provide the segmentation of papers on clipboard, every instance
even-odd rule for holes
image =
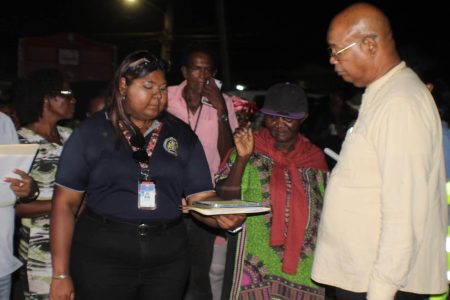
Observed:
[[[233,208],[252,207],[261,207],[263,203],[259,202],[255,202],[240,200],[207,200],[203,201],[193,201],[192,205],[196,207],[207,208]]]
[[[15,202],[15,195],[9,187],[9,183],[3,181],[4,177],[19,178],[21,177],[13,172],[16,168],[28,173],[30,169],[39,146],[38,144],[7,144],[5,145],[0,145],[0,206],[5,206]]]
[[[195,201],[192,205],[184,206],[183,208],[188,210],[192,210],[204,215],[214,215],[237,214],[249,214],[266,213],[270,211],[269,207],[262,206],[262,204],[258,202],[253,202],[238,200],[233,200],[211,201]]]

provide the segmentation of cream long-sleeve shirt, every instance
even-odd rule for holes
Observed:
[[[358,118],[353,128],[348,132],[341,151],[339,161],[332,173],[327,187],[321,219],[312,276],[316,281],[354,292],[367,292],[370,300],[392,300],[397,290],[423,294],[433,294],[445,292],[447,288],[446,270],[447,260],[445,241],[447,230],[447,210],[441,125],[439,115],[432,96],[413,71],[402,62],[380,78],[368,86],[364,94]]]

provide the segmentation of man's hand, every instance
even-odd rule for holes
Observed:
[[[220,115],[226,112],[227,111],[224,98],[223,97],[220,91],[220,90],[216,84],[214,78],[209,78],[203,88],[202,95],[203,96],[204,96],[209,100],[213,107],[217,110]]]

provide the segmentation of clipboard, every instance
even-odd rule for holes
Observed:
[[[13,172],[14,169],[20,169],[28,173],[30,170],[33,161],[36,155],[39,145],[40,144],[5,144],[0,146],[0,164],[3,168],[0,168],[0,178],[8,177],[19,178],[21,177],[14,173]]]
[[[181,207],[186,210],[191,210],[207,216],[219,215],[234,214],[255,214],[266,213],[270,211],[270,207],[261,206],[245,207],[211,208],[204,208],[196,206],[190,205],[186,206]]]
[[[263,203],[259,202],[255,202],[240,200],[235,200],[215,200],[195,201],[191,204],[196,207],[205,208],[234,208],[253,207],[261,207]]]
[[[0,207],[11,205],[15,202],[16,196],[10,188],[10,184],[2,180],[7,177],[20,179],[19,175],[12,172],[16,169],[19,169],[25,172],[29,173],[34,159],[38,151],[39,144],[5,144],[0,146]]]

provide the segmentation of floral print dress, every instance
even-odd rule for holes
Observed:
[[[308,199],[309,215],[304,241],[301,252],[299,266],[295,275],[287,274],[282,271],[282,261],[284,253],[283,247],[270,247],[270,236],[272,213],[248,216],[243,229],[237,236],[236,248],[233,255],[229,256],[233,258],[232,286],[229,299],[255,300],[272,299],[308,299],[315,300],[324,299],[324,289],[316,285],[310,278],[314,252],[318,229],[320,214],[323,202],[323,198],[327,173],[320,170],[299,168],[298,171]],[[265,155],[255,152],[251,157],[244,172],[241,185],[242,200],[261,202],[265,206],[271,206],[270,191],[270,178],[272,171],[273,162],[271,158]],[[236,156],[235,152],[230,155],[229,161],[219,170],[217,180],[227,179]],[[286,220],[289,216],[290,186],[290,179],[286,170],[285,175],[287,191],[286,204]]]
[[[19,255],[24,264],[22,271],[24,283],[24,295],[27,300],[41,300],[48,299],[52,273],[49,233],[50,219],[48,215],[32,218],[22,218],[20,230]],[[63,146],[56,143],[52,143],[28,128],[22,127],[18,132],[20,144],[39,144],[38,151],[32,165],[30,174],[39,186],[40,194],[36,201],[51,200],[55,181],[55,177],[59,159],[62,151]],[[59,126],[57,128],[63,144],[68,139],[72,131],[71,129]]]

